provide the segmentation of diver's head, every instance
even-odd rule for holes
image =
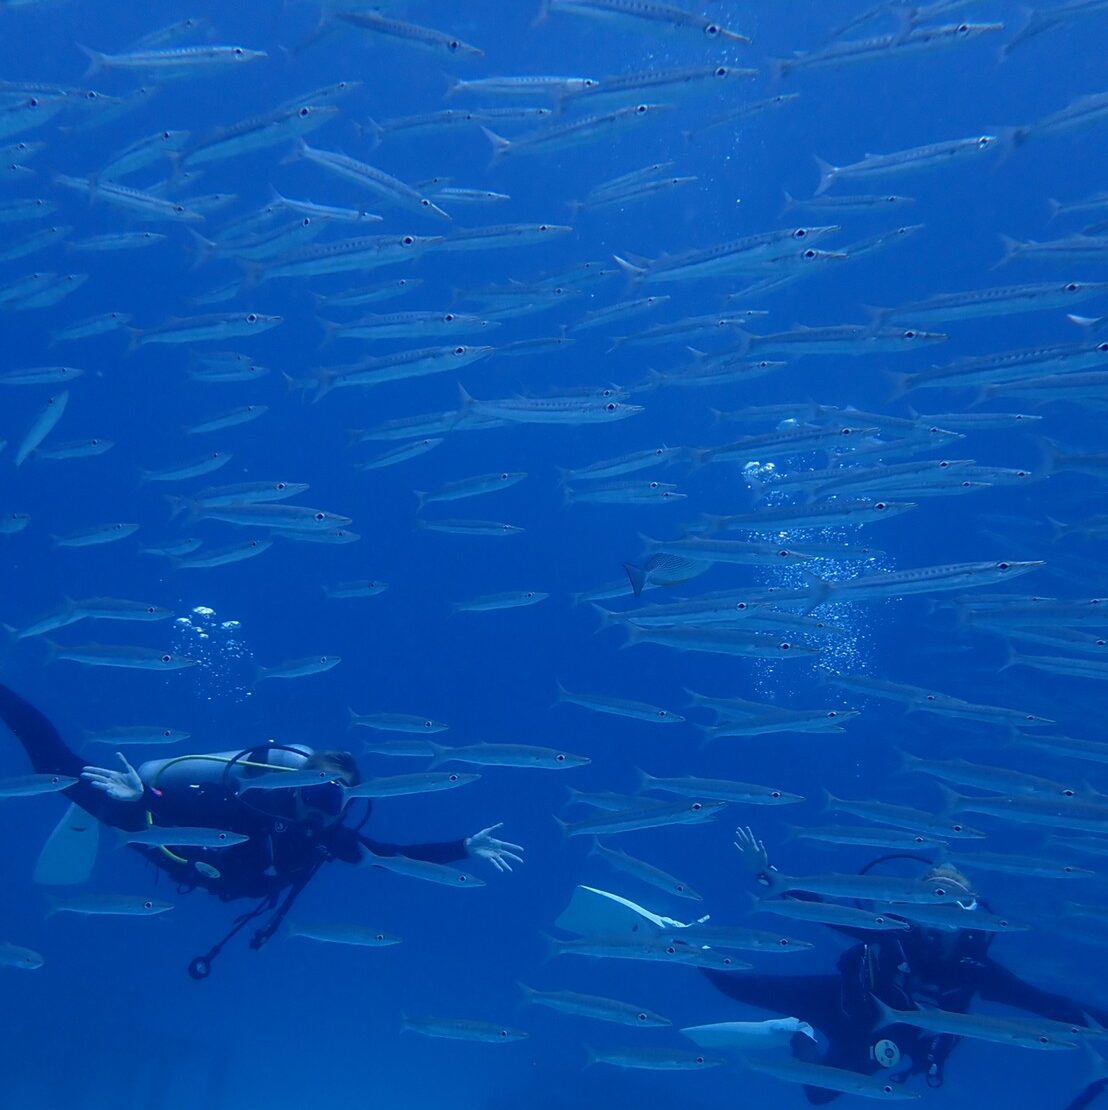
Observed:
[[[953,893],[959,896],[958,904],[964,909],[971,909],[976,907],[976,899],[971,882],[960,870],[948,863],[944,863],[931,867],[924,877],[924,882],[943,884]]]
[[[333,824],[340,820],[345,807],[344,786],[354,786],[361,782],[361,776],[353,757],[349,752],[337,750],[315,751],[303,764],[303,770],[320,770],[333,774],[331,781],[301,788],[296,793],[296,803],[297,819],[324,825]]]

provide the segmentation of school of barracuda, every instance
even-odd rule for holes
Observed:
[[[3,607],[12,652],[53,665],[173,672],[196,662],[169,645],[179,576],[230,575],[249,592],[245,560],[279,560],[287,545],[311,545],[310,572],[288,586],[325,597],[304,658],[262,660],[260,686],[370,665],[372,636],[361,661],[325,653],[329,606],[373,606],[388,583],[348,572],[374,563],[342,552],[368,540],[380,491],[412,491],[404,464],[431,453],[442,462],[411,500],[411,542],[439,544],[441,560],[481,560],[483,545],[513,544],[526,529],[495,505],[515,485],[558,491],[562,517],[642,521],[641,549],[593,550],[594,582],[533,581],[524,556],[500,590],[440,600],[443,621],[511,621],[510,636],[527,643],[529,607],[558,607],[575,622],[593,605],[605,643],[642,653],[640,689],[549,680],[561,714],[612,715],[714,741],[707,750],[687,739],[686,777],[640,773],[638,793],[602,742],[570,752],[528,745],[525,736],[439,742],[447,728],[414,706],[360,705],[349,723],[370,754],[425,760],[420,773],[369,779],[354,796],[377,797],[462,786],[480,777],[437,767],[565,771],[611,761],[613,794],[575,793],[558,820],[567,838],[724,820],[757,825],[755,805],[796,806],[795,840],[840,861],[825,873],[783,877],[762,903],[792,920],[944,921],[923,882],[851,875],[858,846],[924,852],[957,862],[1002,904],[1005,878],[1091,880],[1108,852],[1107,740],[1091,712],[1108,676],[1108,602],[1087,593],[1108,516],[1098,508],[1108,461],[1104,442],[1058,439],[1053,426],[1075,406],[1101,423],[1108,408],[1108,195],[1042,197],[1040,237],[1009,239],[1001,183],[1023,163],[1102,152],[1108,93],[1094,88],[1037,119],[981,119],[979,134],[906,128],[899,149],[823,148],[820,135],[792,133],[794,156],[811,170],[809,195],[782,194],[780,219],[753,223],[744,211],[700,211],[685,151],[729,162],[764,128],[786,129],[811,72],[878,66],[893,89],[901,55],[964,51],[1003,84],[1006,62],[1046,35],[1079,33],[1106,5],[1073,0],[1017,16],[1011,4],[883,1],[824,38],[798,24],[794,57],[767,58],[737,4],[682,8],[648,0],[544,0],[532,30],[538,54],[549,27],[609,51],[604,71],[527,71],[501,52],[487,6],[419,0],[363,6],[326,0],[315,30],[267,51],[224,40],[208,20],[184,19],[135,41],[71,44],[73,83],[0,82],[0,308],[6,327],[39,336],[39,359],[0,368],[0,550],[13,566],[36,533],[72,552],[53,610],[29,613],[10,589]],[[888,796],[850,799],[847,768],[822,809],[781,781],[763,785],[703,775],[704,753],[731,744],[797,744],[843,733],[859,715],[886,717],[909,780],[890,775]],[[912,204],[918,181],[964,173],[998,196],[989,213],[999,269],[991,279],[971,272],[902,305],[885,304],[882,284],[949,213]],[[972,698],[915,684],[912,672],[856,673],[841,662],[842,622],[856,607],[903,603],[900,634],[943,651],[987,652],[1004,664],[974,681]],[[340,501],[251,459],[255,424],[306,428],[362,479],[360,496]],[[159,409],[130,415],[159,427],[163,453],[140,468],[96,463],[122,447],[82,419],[85,391],[113,389],[120,414],[130,411],[131,376],[159,376]],[[602,936],[555,941],[557,952],[713,966],[731,949],[770,963],[754,931],[715,923],[681,941],[630,946]],[[287,66],[289,99],[243,119],[230,95],[206,132],[179,130],[175,101],[197,83]],[[983,505],[965,556],[897,565],[882,552],[897,529],[942,516],[961,495]],[[375,118],[372,58],[382,50],[444,73],[441,95],[396,118]],[[136,600],[99,596],[81,553],[115,543],[156,560],[165,592]],[[1013,907],[1022,928],[1051,928],[1103,955],[1107,906],[1094,895]],[[607,238],[605,216],[680,196],[693,218],[662,230],[666,253]],[[525,989],[528,1002],[612,1024],[665,1026],[642,1000]],[[592,1055],[615,1066],[691,1070],[722,1061],[672,1039],[650,1046],[625,1039]],[[847,321],[796,319],[790,292],[847,275],[867,292]],[[430,1036],[505,1043],[527,1036],[475,1004],[475,1013],[406,1020]],[[537,214],[525,195],[528,175],[554,175],[564,151],[588,164],[592,186]],[[165,528],[81,517],[83,483],[118,483],[120,504],[144,503]],[[595,853],[639,887],[700,898],[682,879],[599,840]],[[635,435],[636,417],[679,404],[700,415],[701,437],[683,446]],[[312,328],[322,340],[316,361],[264,364],[250,352],[256,336]],[[1022,350],[975,343],[976,327],[1041,313],[1050,339]],[[122,718],[88,744],[181,745],[190,735],[166,722],[145,726]],[[300,926],[298,937],[377,948],[401,939],[366,921]],[[338,48],[357,63],[324,88],[295,88],[295,59]],[[110,275],[121,267],[166,290],[158,316],[116,301]],[[71,475],[72,504],[35,504],[23,495],[28,472],[63,465]],[[1043,716],[1018,683],[1065,681],[1076,693],[1067,719]],[[464,460],[472,436],[496,438],[505,469],[473,474]],[[852,376],[888,382],[888,404],[863,412],[847,401]],[[705,654],[734,658],[729,689],[700,689],[695,668]],[[689,688],[687,705],[653,705],[651,673],[664,667]],[[472,285],[466,263],[471,251],[502,251],[503,280]],[[74,911],[157,915],[171,905],[123,896]],[[489,159],[457,177],[451,147],[484,132]],[[406,405],[404,384],[433,376],[441,387],[436,411]],[[71,128],[94,136],[101,160],[81,163],[66,148]],[[415,149],[439,151],[444,175],[427,179],[406,165]],[[10,777],[0,797],[47,793],[60,785]],[[33,969],[43,958],[7,943],[0,963]],[[755,1064],[794,1084],[811,1077],[800,1064]],[[268,176],[235,176],[242,156],[265,157]],[[935,728],[964,739],[939,746],[930,743]],[[528,464],[561,452],[564,469]],[[575,261],[550,266],[551,243]]]

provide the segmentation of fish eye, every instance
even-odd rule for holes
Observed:
[[[917,333],[913,330],[909,329],[903,333],[903,338],[908,339],[913,339],[917,337]]]
[[[156,614],[156,607],[152,606],[147,606],[145,611],[149,614]]]
[[[1096,348],[1097,351],[1102,353],[1104,352],[1108,352],[1108,343],[1102,343],[1098,344]]]
[[[222,832],[221,832],[217,835],[217,839],[222,841],[226,839],[226,833]]]
[[[539,225],[538,229],[541,233],[549,230],[549,225],[543,224]]]
[[[778,646],[780,650],[785,651],[791,650],[791,644],[787,642],[781,642]]]
[[[806,238],[808,234],[807,229],[803,228],[797,228],[793,233],[793,238],[799,240]]]
[[[635,110],[637,114],[642,114],[647,113],[648,109],[646,105],[638,105]]]
[[[456,773],[451,773],[449,777],[449,781],[454,782],[458,781],[458,773],[454,772]]]
[[[421,206],[427,207],[431,207],[431,202],[426,198],[421,198],[420,201]]]
[[[984,148],[991,144],[992,139],[988,136],[982,136],[977,140],[977,144],[979,148]]]
[[[692,812],[699,812],[703,808],[701,803],[697,802],[693,802],[690,808]]]
[[[817,256],[817,251],[811,248],[807,248],[803,253],[802,257],[809,260],[815,259]]]
[[[889,1094],[893,1093],[893,1087],[889,1084],[885,1084],[882,1089],[884,1093]]]
[[[443,322],[453,322],[457,318],[455,314],[451,313],[448,313],[443,316]]]
[[[662,708],[657,711],[657,716],[660,718],[664,718],[668,716],[668,712]]]
[[[454,349],[454,354],[460,356],[466,354],[466,348],[463,346],[459,346]]]
[[[404,236],[401,241],[402,245],[409,246],[414,245],[415,239],[411,236]]]
[[[781,796],[781,792],[776,790],[772,791],[771,792],[770,796],[775,799],[779,799]]]
[[[320,664],[325,664],[328,660],[328,656],[321,656],[319,660]]]
[[[670,955],[674,955],[677,950],[675,945],[669,945],[665,948],[665,952]]]
[[[1006,562],[1002,562],[997,564],[997,569],[1002,571],[1006,571],[1010,569],[1010,564]]]
[[[964,826],[960,824],[955,824],[951,826],[952,831],[960,833],[964,830]]]
[[[32,96],[27,103],[27,107],[37,107],[39,103],[38,99]]]
[[[458,878],[459,882],[464,883],[467,881],[467,876],[464,874],[459,874]]]
[[[853,429],[849,427],[845,427],[841,429],[841,434],[844,436],[849,436],[853,434]]]
[[[169,738],[172,734],[171,730],[166,729],[162,731],[162,737]]]
[[[881,915],[877,915],[874,919],[875,924],[883,924],[886,922],[886,918]]]
[[[644,1013],[639,1013],[637,1016],[637,1020],[644,1022],[648,1020],[648,1015]]]
[[[379,933],[374,937],[379,941],[384,941],[385,937],[384,933]]]
[[[1040,1044],[1046,1044],[1050,1043],[1050,1038],[1045,1035],[1040,1035],[1037,1039]]]
[[[150,900],[145,900],[142,906],[146,909],[153,909],[153,902]]]
[[[452,40],[447,44],[450,51],[457,51],[461,46],[460,42],[456,40]]]
[[[653,481],[649,483],[648,489],[655,489],[659,488],[659,482]]]
[[[968,24],[962,23],[957,28],[957,34],[964,34],[968,33],[970,29]]]
[[[163,654],[160,658],[163,663],[166,664],[172,662],[172,656],[168,654]]]
[[[526,594],[526,598],[528,599],[532,599],[536,596],[535,595],[533,591],[528,591]]]
[[[704,28],[704,33],[709,37],[717,37],[720,33],[720,27],[713,23],[709,23]]]
[[[323,512],[318,512],[313,515],[313,519],[319,522],[323,522],[326,518],[326,514]]]
[[[792,553],[787,549],[782,549],[777,552],[778,557],[788,558]]]
[[[311,109],[307,106],[300,108],[298,115],[301,119],[306,118],[311,114]]]
[[[244,52],[242,48],[236,47],[233,52],[234,52],[235,56],[239,56],[239,57],[243,56]]]
[[[745,611],[748,607],[748,603],[739,601],[735,607],[737,611]]]
[[[1079,290],[1079,284],[1071,282],[1065,285],[1064,288],[1065,291],[1073,292]]]
[[[617,411],[618,405],[613,402],[609,402],[605,407],[606,411],[610,413]]]
[[[180,205],[173,205],[173,211],[177,214],[184,214],[185,210],[184,206]]]
[[[838,715],[837,711],[832,710],[825,715],[830,719],[835,719]]]
[[[1065,873],[1069,874],[1072,873],[1073,869],[1070,865],[1064,865],[1062,869]]]

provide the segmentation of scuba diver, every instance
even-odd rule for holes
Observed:
[[[897,1083],[922,1073],[929,1088],[942,1087],[945,1061],[960,1038],[945,1034],[936,1035],[904,1024],[883,1024],[875,998],[893,1009],[912,1010],[919,1005],[965,1014],[975,997],[995,1001],[1052,1020],[1088,1026],[1088,1014],[1100,1024],[1108,1024],[1108,1012],[1038,988],[1015,975],[988,955],[993,934],[974,930],[970,921],[966,928],[953,932],[911,926],[908,930],[872,931],[837,925],[828,927],[862,941],[841,954],[835,975],[792,975],[732,974],[709,969],[704,972],[720,991],[741,1002],[797,1017],[815,1027],[829,1044],[822,1056],[818,1044],[804,1035],[793,1038],[793,1054],[805,1061],[872,1075],[886,1068]],[[766,848],[749,829],[738,828],[734,845],[755,881],[767,889],[775,886]],[[966,900],[953,903],[969,913],[985,906],[974,897],[968,880],[950,865],[930,866],[926,876],[966,890]],[[808,1102],[822,1105],[839,1097],[839,1091],[804,1086]],[[1099,1080],[1090,1085],[1067,1110],[1080,1110],[1096,1098],[1104,1084]],[[920,857],[895,854],[874,860],[863,872],[888,859],[907,858],[926,864]],[[819,902],[818,896],[796,892],[789,896]],[[894,1072],[906,1056],[908,1065]]]
[[[249,946],[257,950],[274,934],[301,891],[324,863],[335,860],[362,865],[380,865],[382,856],[442,865],[470,857],[486,860],[502,872],[521,862],[522,847],[496,838],[497,824],[456,841],[401,846],[372,840],[360,831],[369,816],[371,802],[356,825],[344,823],[352,805],[344,792],[361,781],[351,753],[267,744],[240,751],[180,756],[149,761],[135,769],[120,752],[121,770],[86,766],[42,713],[7,687],[0,685],[0,718],[22,744],[36,773],[61,775],[78,780],[62,792],[71,802],[103,823],[148,840],[131,845],[178,883],[179,893],[201,887],[225,902],[248,897],[262,900],[256,908],[239,916],[229,934],[188,966],[193,979],[207,978],[212,962],[226,943],[249,923],[269,912],[271,918],[254,933]],[[205,846],[194,842],[212,840],[212,836],[186,836],[184,829],[193,834],[223,833],[227,846]],[[181,827],[186,848],[159,832],[168,827]],[[289,775],[289,787],[274,776]]]

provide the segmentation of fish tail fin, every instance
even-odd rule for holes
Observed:
[[[768,58],[767,63],[771,79],[771,83],[775,85],[779,84],[787,77],[793,63],[789,59],[773,58]]]
[[[243,271],[243,279],[241,287],[242,292],[249,291],[258,285],[264,278],[265,268],[263,264],[253,260],[237,258],[236,262]]]
[[[991,269],[996,269],[1006,264],[1021,253],[1026,249],[1026,244],[1021,241],[1002,233],[1000,237],[1004,250],[1004,255]]]
[[[107,56],[103,53],[87,47],[79,43],[75,43],[78,49],[85,55],[89,62],[89,64],[83,77],[88,78],[94,76],[99,73],[107,67]]]
[[[60,656],[60,645],[44,636],[38,638],[45,647],[47,651],[47,662],[50,663],[56,662]]]
[[[386,133],[385,128],[381,126],[378,122],[371,117],[367,116],[364,123],[358,122],[354,122],[355,129],[360,137],[369,137],[371,141],[372,145],[371,149],[376,149],[381,143]]]
[[[318,382],[316,392],[312,399],[313,404],[320,401],[323,397],[330,393],[333,388],[338,376],[335,371],[323,369],[319,371],[317,375]]]
[[[622,623],[622,615],[606,609],[593,601],[592,606],[601,616],[601,622],[597,630],[602,631],[618,624]]]
[[[302,137],[298,137],[292,149],[280,160],[279,164],[284,165],[300,161],[304,159],[309,148],[307,143]]]
[[[450,749],[432,741],[428,741],[429,745],[432,749],[433,753],[433,757],[431,762],[428,766],[429,770],[435,768],[448,760],[450,756]]]
[[[623,568],[628,576],[634,596],[639,598],[645,586],[647,572],[642,568],[630,563],[624,563]]]
[[[316,26],[302,42],[292,48],[291,54],[294,56],[314,45],[335,29],[335,18],[325,6]]]
[[[1006,163],[1011,157],[1027,140],[1031,134],[1031,129],[1026,126],[1006,126],[993,129],[998,137],[998,153],[996,168]]]
[[[1009,640],[1005,642],[1005,661],[997,670],[1002,672],[1014,666],[1019,665],[1021,658]]]
[[[642,792],[650,789],[656,780],[655,777],[644,771],[640,768],[636,768],[636,775],[638,782],[638,790]]]
[[[903,372],[889,371],[886,375],[889,379],[892,387],[887,399],[891,401],[898,400],[910,392],[912,388],[914,375]]]
[[[1051,222],[1057,217],[1063,208],[1063,204],[1054,198],[1047,198],[1047,202],[1050,212],[1048,220]]]
[[[459,382],[458,387],[459,399],[461,406],[463,412],[471,410],[476,403],[475,400]]]
[[[624,627],[627,634],[627,638],[621,646],[621,650],[642,642],[644,633],[642,628],[630,622],[625,622]]]
[[[191,269],[196,270],[214,257],[218,250],[218,244],[195,231],[194,229],[188,228],[189,234],[192,241],[192,256]]]
[[[534,997],[539,992],[518,980],[515,984],[522,994],[524,1003],[530,1003]]]
[[[326,320],[319,317],[318,322],[324,334],[318,349],[323,349],[330,346],[334,341],[342,329],[343,325],[335,322]]]
[[[417,499],[417,512],[421,512],[425,507],[427,498],[430,494],[426,491],[418,490],[412,490]]]
[[[549,0],[541,0],[539,10],[531,24],[531,29],[537,28],[544,24],[549,15]]]
[[[833,165],[816,155],[814,157],[820,173],[820,181],[816,191],[815,195],[821,195],[827,191],[835,181],[841,169]]]
[[[1041,458],[1046,476],[1054,475],[1064,457],[1064,453],[1059,445],[1048,437],[1035,435],[1032,438]]]
[[[513,145],[511,141],[499,135],[483,125],[481,129],[485,136],[489,141],[492,147],[492,154],[490,162],[490,168],[498,164],[503,157],[508,153]]]
[[[539,931],[539,937],[543,944],[542,960],[544,964],[561,954],[561,942],[548,934]]]
[[[140,347],[143,333],[141,329],[127,325],[125,329],[128,334],[128,344],[125,351],[126,354],[132,354]]]
[[[188,523],[196,519],[195,505],[186,497],[170,494],[163,495],[170,506],[170,523],[174,520],[183,512],[189,512]]]
[[[870,997],[878,1011],[880,1024],[877,1028],[881,1028],[897,1023],[897,1018],[894,1012],[888,1005],[875,995],[871,993]]]
[[[803,573],[809,590],[809,599],[802,613],[807,615],[827,601],[833,591],[834,583],[823,579],[811,572],[804,569]]]
[[[944,808],[940,816],[955,815],[960,811],[960,807],[965,799],[965,796],[955,791],[948,786],[940,782],[936,784],[943,799]]]
[[[793,211],[800,205],[787,189],[784,193],[785,202],[781,214],[783,216]]]
[[[554,819],[558,825],[563,839],[568,839],[569,835],[569,826],[567,822],[555,814]]]
[[[646,267],[634,263],[618,255],[613,255],[613,259],[622,270],[631,278],[636,279],[641,278],[647,271]]]
[[[1066,536],[1071,531],[1071,525],[1061,521],[1047,514],[1046,519],[1052,530],[1052,542],[1057,542]]]
[[[558,693],[556,700],[556,704],[561,703],[566,701],[568,696],[568,692],[562,683],[560,679],[555,679]]]

